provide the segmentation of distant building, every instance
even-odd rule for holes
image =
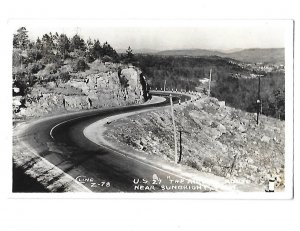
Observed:
[[[203,84],[210,82],[209,81],[209,79],[207,78],[202,78],[204,79],[199,79],[199,82]]]

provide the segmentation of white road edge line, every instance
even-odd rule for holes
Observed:
[[[53,132],[55,128],[61,125],[77,119],[83,118],[91,116],[92,115],[83,115],[85,116],[81,116],[74,118],[64,121],[61,122],[57,124],[53,127],[52,127],[50,131],[50,135],[53,140],[55,140],[54,135],[53,137]],[[152,103],[152,104],[156,104],[157,103]],[[146,104],[141,104],[144,105],[148,105]],[[138,105],[133,105],[136,106],[140,106]],[[163,102],[166,100],[162,101]],[[151,105],[151,104],[147,104],[150,105]],[[141,110],[143,110],[142,108]],[[108,118],[107,116],[106,118]],[[103,119],[105,119],[104,117]]]
[[[84,115],[86,116],[82,116],[74,118],[61,122],[57,124],[53,127],[52,127],[50,131],[50,135],[53,140],[55,140],[54,135],[53,137],[53,133],[54,129],[61,125],[77,119],[83,118],[91,116],[92,115]]]

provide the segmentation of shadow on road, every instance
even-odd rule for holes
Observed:
[[[13,165],[13,179],[12,192],[21,193],[26,193],[30,192],[32,193],[36,192],[39,193],[46,192],[50,192],[39,183],[34,179],[24,173],[24,170],[21,169]]]

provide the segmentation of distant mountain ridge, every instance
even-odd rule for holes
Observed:
[[[214,50],[198,49],[192,49],[172,50],[168,50],[157,52],[154,54],[165,56],[194,56],[192,57],[201,56],[215,56],[231,58],[245,62],[254,63],[265,63],[284,64],[285,60],[285,52],[284,48],[253,48],[249,49],[245,49],[233,52],[222,52]]]
[[[240,51],[235,52],[228,54],[230,58],[236,59],[239,60],[246,62],[250,62],[254,63],[254,62],[258,63],[259,62],[263,63],[265,62],[269,63],[282,64],[284,65],[285,61],[285,49],[283,48],[274,48],[262,49],[255,48],[251,49],[247,49]]]
[[[222,57],[226,54],[215,50],[197,49],[186,49],[184,50],[168,50],[162,51],[155,53],[158,55],[176,56],[218,56]]]

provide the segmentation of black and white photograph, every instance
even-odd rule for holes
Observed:
[[[15,27],[12,38],[13,170],[12,193],[56,193],[60,192],[113,193],[124,192],[133,193],[187,193],[198,196],[204,193],[223,197],[221,193],[260,193],[264,198],[271,194],[281,195],[292,190],[289,165],[292,155],[287,153],[286,144],[286,82],[291,80],[292,76],[287,75],[286,64],[293,57],[288,47],[294,46],[291,42],[293,21],[263,20],[207,21],[179,25],[163,23],[159,26],[155,23],[112,24],[66,25],[23,24]]]
[[[202,0],[170,1],[112,0],[60,1],[17,0],[0,2],[1,47],[0,134],[0,230],[9,231],[98,230],[111,231],[168,231],[219,230],[242,231],[270,230],[274,231],[295,230],[299,227],[299,114],[299,5],[295,0],[275,1]]]

